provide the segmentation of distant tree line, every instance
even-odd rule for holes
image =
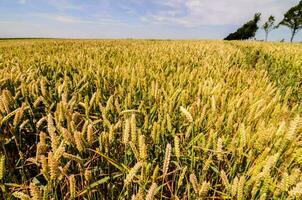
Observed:
[[[279,26],[284,26],[288,27],[291,31],[291,36],[290,41],[292,42],[295,36],[302,28],[302,0],[297,4],[297,5],[291,8],[285,13],[283,18],[282,21],[275,25],[275,20],[274,16],[270,16],[266,22],[262,25],[262,28],[265,32],[265,40],[267,41],[269,33],[273,30],[279,28]],[[249,39],[254,38],[257,31],[259,29],[258,24],[261,18],[261,13],[256,13],[253,19],[247,22],[236,31],[228,35],[224,40],[245,40]]]

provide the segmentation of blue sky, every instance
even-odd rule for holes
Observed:
[[[299,0],[0,0],[0,37],[50,37],[73,38],[134,38],[189,39],[222,39],[229,33],[234,31],[244,22],[253,17],[254,13],[261,12],[263,21],[271,14],[276,17],[277,21],[281,20],[284,13],[291,7],[299,2]],[[286,28],[281,28],[272,32],[269,37],[270,40],[289,40],[290,34],[290,30]],[[264,39],[264,34],[263,30],[259,30],[257,34],[257,39]],[[302,31],[297,34],[296,41],[302,41]]]

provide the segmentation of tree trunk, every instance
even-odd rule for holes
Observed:
[[[265,41],[269,40],[268,39],[268,32],[266,30]]]
[[[289,41],[293,42],[294,37],[296,33],[296,32],[295,28],[292,32],[291,40]]]

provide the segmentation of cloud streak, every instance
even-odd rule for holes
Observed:
[[[18,3],[21,4],[26,4],[28,2],[25,0],[19,0]]]
[[[155,3],[160,5],[161,9],[157,11],[147,14],[143,19],[152,23],[173,23],[190,27],[205,25],[237,25],[252,17],[257,12],[262,12],[264,18],[272,14],[278,19],[281,19],[282,15],[288,8],[297,3],[297,0],[288,0],[284,1],[274,0],[264,0],[260,1],[250,0],[222,0],[218,1],[196,0],[170,0],[162,1],[156,0]]]
[[[262,12],[262,20],[266,20],[269,15],[274,15],[277,21],[281,20],[282,16],[289,8],[298,3],[299,0],[187,0],[82,0],[0,0],[0,37],[9,35],[14,36],[27,36],[64,37],[105,38],[129,37],[134,38],[160,38],[183,39],[205,38],[210,39],[219,39],[230,33],[247,20],[251,19],[256,12]],[[283,38],[288,38],[290,31],[284,27],[273,31],[270,38],[274,40],[280,40]],[[263,38],[263,31],[260,29],[257,34],[257,38]],[[297,41],[302,39],[300,32],[297,36]]]
[[[84,19],[76,17],[69,15],[59,15],[48,13],[33,13],[32,15],[37,17],[46,19],[50,20],[63,24],[71,24],[75,25],[80,24],[85,25],[102,25],[119,26],[123,26],[127,25],[127,24],[115,19],[107,18],[100,18],[88,19]]]
[[[50,0],[46,1],[49,5],[57,9],[62,11],[67,10],[83,10],[84,8],[84,6],[82,4],[78,3],[68,0]]]

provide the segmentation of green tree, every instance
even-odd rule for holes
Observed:
[[[297,5],[293,7],[284,14],[284,18],[283,19],[279,24],[278,26],[282,25],[285,26],[286,26],[291,29],[291,39],[290,41],[292,42],[295,36],[300,29],[302,29],[302,0],[301,0],[298,5]]]
[[[265,33],[265,41],[267,41],[269,32],[270,32],[275,28],[274,23],[275,23],[275,19],[274,16],[270,16],[267,21],[266,21],[262,27],[264,29]]]
[[[255,18],[251,20],[246,23],[235,32],[228,35],[224,40],[244,40],[249,39],[255,36],[256,33],[258,29],[258,25],[257,25],[260,20],[261,13],[256,13],[254,17]]]

